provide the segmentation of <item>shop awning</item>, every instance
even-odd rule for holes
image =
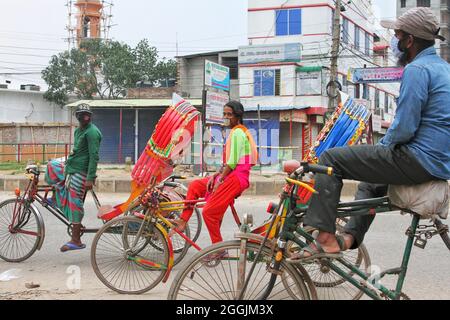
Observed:
[[[296,68],[296,72],[314,72],[321,71],[323,67],[321,66],[301,66]]]
[[[72,108],[82,103],[88,104],[94,108],[134,108],[157,107],[169,107],[172,103],[172,99],[125,99],[105,100],[82,100],[66,105],[66,107]],[[189,102],[194,106],[202,106],[202,99],[190,99]]]
[[[310,108],[310,106],[260,106],[260,111],[278,111],[297,110],[301,110]],[[244,107],[245,112],[258,111],[258,107],[254,107],[253,106],[249,107]]]

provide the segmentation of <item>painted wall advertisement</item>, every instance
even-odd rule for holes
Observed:
[[[226,93],[207,92],[206,97],[206,123],[213,124],[223,124],[223,108],[225,104],[229,101],[229,97]]]
[[[230,91],[230,71],[228,67],[206,60],[205,61],[205,85],[222,90],[226,91]]]
[[[239,47],[239,59],[238,57],[239,64],[251,64],[263,62],[301,62],[301,43],[285,43],[287,44],[265,45],[259,45],[247,46]]]
[[[362,68],[350,69],[348,73],[348,80],[354,83],[378,83],[401,82],[402,77],[404,68],[393,67],[388,68]]]

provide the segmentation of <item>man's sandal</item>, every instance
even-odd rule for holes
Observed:
[[[71,242],[67,242],[69,243],[64,244],[60,249],[61,252],[65,252],[69,251],[80,250],[86,248],[86,245],[84,244],[79,245],[79,246]]]
[[[291,257],[286,259],[287,262],[293,264],[307,263],[317,259],[326,258],[333,259],[337,259],[343,256],[343,252],[332,253],[328,253],[324,251],[322,247],[318,241],[314,240],[312,243],[317,247],[314,250],[310,245],[301,249],[300,251],[291,255]],[[345,242],[343,236],[337,235],[336,234],[336,238],[341,251],[345,251]],[[305,255],[306,252],[309,255]]]

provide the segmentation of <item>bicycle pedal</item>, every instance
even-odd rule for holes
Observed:
[[[426,243],[427,245],[427,240],[423,239],[417,238],[414,243],[415,246],[421,248],[421,249],[425,249]]]

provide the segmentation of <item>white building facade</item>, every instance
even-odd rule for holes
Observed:
[[[44,99],[44,92],[40,91],[20,90],[0,89],[0,123],[70,123],[71,119],[71,113],[67,108],[61,107]]]
[[[429,7],[437,17],[440,24],[441,29],[440,34],[444,36],[447,40],[442,42],[437,39],[436,48],[441,57],[450,63],[450,0],[397,0],[397,16],[400,16],[408,10],[415,7]]]
[[[255,111],[259,107],[262,112],[280,112],[280,146],[299,146],[300,150],[293,150],[292,157],[297,159],[302,156],[314,140],[323,123],[323,118],[328,106],[328,98],[326,92],[326,86],[329,81],[329,72],[332,38],[332,26],[335,3],[331,0],[248,0],[248,35],[249,47],[240,48],[239,61],[240,98],[247,111]],[[338,79],[342,86],[343,91],[356,98],[367,98],[374,112],[382,117],[384,130],[389,126],[395,111],[395,101],[399,88],[399,84],[370,84],[366,86],[351,83],[347,79],[349,68],[380,67],[374,54],[374,47],[379,39],[373,27],[375,21],[369,0],[353,0],[341,14],[341,45],[339,50]],[[269,60],[252,63],[250,58],[266,54],[270,56]],[[300,57],[296,57],[287,51],[296,44],[300,46]],[[391,60],[388,64],[395,67],[395,61]],[[283,118],[288,119],[288,123],[284,123]],[[285,112],[292,112],[287,117]],[[289,130],[289,135],[282,131]]]

